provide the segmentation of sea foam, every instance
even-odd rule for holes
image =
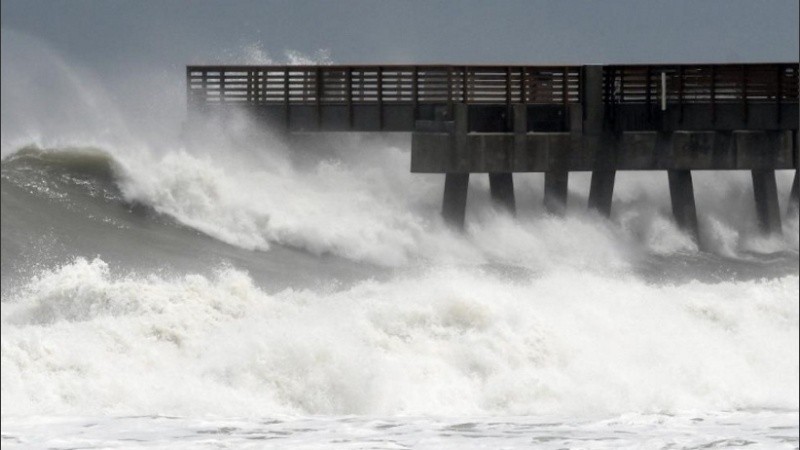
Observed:
[[[563,270],[538,277],[516,277],[470,268],[447,266],[433,267],[386,281],[367,280],[348,287],[268,293],[257,287],[245,272],[222,267],[214,277],[187,275],[173,278],[117,273],[101,260],[79,260],[40,275],[2,304],[2,414],[177,414],[261,415],[278,414],[426,414],[449,415],[488,414],[587,414],[798,407],[798,276],[761,281],[652,285],[629,276],[609,277],[582,271]]]

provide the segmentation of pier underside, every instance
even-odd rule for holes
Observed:
[[[587,121],[573,122],[574,130],[546,132],[528,131],[529,121],[524,118],[527,108],[522,105],[512,105],[512,128],[494,132],[468,131],[476,122],[469,119],[470,111],[465,105],[455,105],[451,121],[422,121],[412,136],[411,171],[417,173],[442,173],[447,175],[443,211],[448,222],[458,227],[463,227],[466,208],[466,188],[469,174],[485,173],[489,175],[492,197],[503,209],[514,212],[513,173],[544,173],[544,207],[550,214],[561,215],[566,212],[569,172],[592,171],[591,186],[588,195],[588,207],[607,217],[611,215],[615,179],[618,171],[667,171],[673,214],[677,224],[701,244],[692,176],[692,170],[749,170],[752,176],[755,210],[762,231],[766,234],[781,234],[782,224],[775,170],[796,170],[798,159],[797,130],[746,130],[676,131],[650,130],[612,131]],[[797,180],[796,176],[787,210],[797,207]]]

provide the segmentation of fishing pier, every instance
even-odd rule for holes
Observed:
[[[677,224],[697,238],[698,226],[692,179],[693,170],[749,170],[752,174],[755,210],[764,233],[781,233],[781,212],[774,170],[796,170],[788,207],[798,207],[799,63],[768,64],[527,66],[469,65],[186,66],[187,100],[191,115],[244,108],[265,125],[289,132],[412,132],[410,170],[415,173],[444,173],[443,217],[457,228],[464,225],[470,173],[487,173],[493,201],[513,213],[516,209],[512,173],[541,172],[545,173],[544,205],[552,214],[562,214],[566,209],[569,172],[592,171],[588,206],[605,215],[610,215],[616,171],[667,170],[673,213]]]

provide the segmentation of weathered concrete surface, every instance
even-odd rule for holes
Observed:
[[[606,217],[610,216],[611,210],[616,171],[594,171],[592,174],[588,204],[589,208],[597,211]]]
[[[514,156],[514,135],[509,133],[498,135],[480,133],[467,135],[467,143],[469,158],[468,171],[473,172],[472,168],[481,168],[480,172],[511,172],[515,171],[513,166]]]
[[[412,140],[411,173],[445,173],[449,171],[450,167],[449,161],[451,150],[452,133],[430,132],[422,133],[416,132],[412,134]]]
[[[467,104],[456,104],[453,109],[454,119],[454,130],[451,136],[450,143],[450,152],[447,160],[448,168],[447,172],[455,172],[460,173],[467,172],[471,172],[470,151],[468,147],[468,131],[469,109]],[[487,152],[492,154],[495,152]]]
[[[673,215],[679,227],[689,233],[690,233],[700,247],[699,236],[699,228],[698,224],[691,171],[687,170],[668,170],[668,177],[672,207]]]
[[[752,170],[753,188],[758,221],[761,229],[765,234],[780,234],[782,228],[776,180],[774,170],[760,170]]]
[[[787,212],[788,215],[795,214],[800,210],[800,183],[798,179],[798,171],[795,171],[795,175],[790,194],[788,203]]]
[[[495,204],[506,210],[512,214],[516,213],[515,199],[513,181],[513,175],[510,173],[490,173],[489,176],[491,197]]]
[[[510,171],[515,172],[526,172],[528,167],[534,167],[543,169],[542,171],[549,166],[548,160],[549,150],[549,142],[547,136],[552,133],[537,133],[527,134],[521,135],[517,135],[515,141],[515,147],[514,162]],[[541,139],[535,139],[535,137],[541,137]]]
[[[446,222],[455,228],[462,230],[464,226],[467,197],[469,177],[469,173],[450,173],[445,175],[445,182],[443,199],[442,214]]]
[[[616,105],[614,113],[614,126],[617,130],[632,131],[639,130],[672,131],[680,130],[697,131],[711,130],[730,131],[737,130],[770,131],[798,129],[798,103],[786,103],[779,105],[773,102],[768,101],[763,103],[749,102],[745,112],[741,104],[734,103],[700,104],[669,105],[666,111],[661,111],[659,103],[654,101],[649,108],[644,104],[636,104]]]
[[[561,216],[566,212],[568,189],[568,178],[569,172],[565,171],[553,171],[545,173],[544,205],[547,211],[552,214]]]
[[[589,134],[599,134],[603,130],[605,123],[605,106],[603,100],[603,67],[598,65],[584,66],[584,75],[583,118],[582,132]]]
[[[426,173],[468,172],[474,173],[614,170],[719,170],[796,169],[795,146],[791,131],[762,132],[754,131],[715,132],[711,131],[681,131],[670,133],[651,131],[626,132],[616,136],[606,133],[596,135],[572,132],[520,133],[467,133],[462,127],[461,132],[452,133],[448,142],[446,133],[416,132],[412,139],[411,172]]]
[[[737,168],[742,170],[763,169],[770,169],[775,170],[796,168],[792,152],[792,131],[775,132],[741,131],[733,133],[736,137],[736,150]]]

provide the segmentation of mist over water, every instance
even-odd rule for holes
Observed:
[[[234,416],[314,415],[445,416],[525,415],[574,417],[634,414],[765,410],[798,411],[798,212],[783,217],[783,236],[762,237],[757,230],[749,173],[693,173],[704,252],[671,219],[666,174],[619,172],[610,221],[585,210],[590,174],[571,174],[568,214],[563,219],[547,215],[541,205],[543,178],[537,174],[515,174],[517,218],[492,208],[486,175],[471,176],[465,233],[452,232],[439,218],[443,176],[409,174],[409,137],[401,135],[331,135],[285,138],[243,116],[186,124],[183,70],[146,70],[124,90],[68,62],[34,39],[3,29],[2,92],[2,413],[4,417],[123,415]],[[777,173],[781,206],[784,210],[793,172]],[[268,56],[254,46],[241,51],[262,63]],[[290,53],[285,60],[306,62],[303,55]],[[328,63],[330,56],[322,53],[311,57]]]

